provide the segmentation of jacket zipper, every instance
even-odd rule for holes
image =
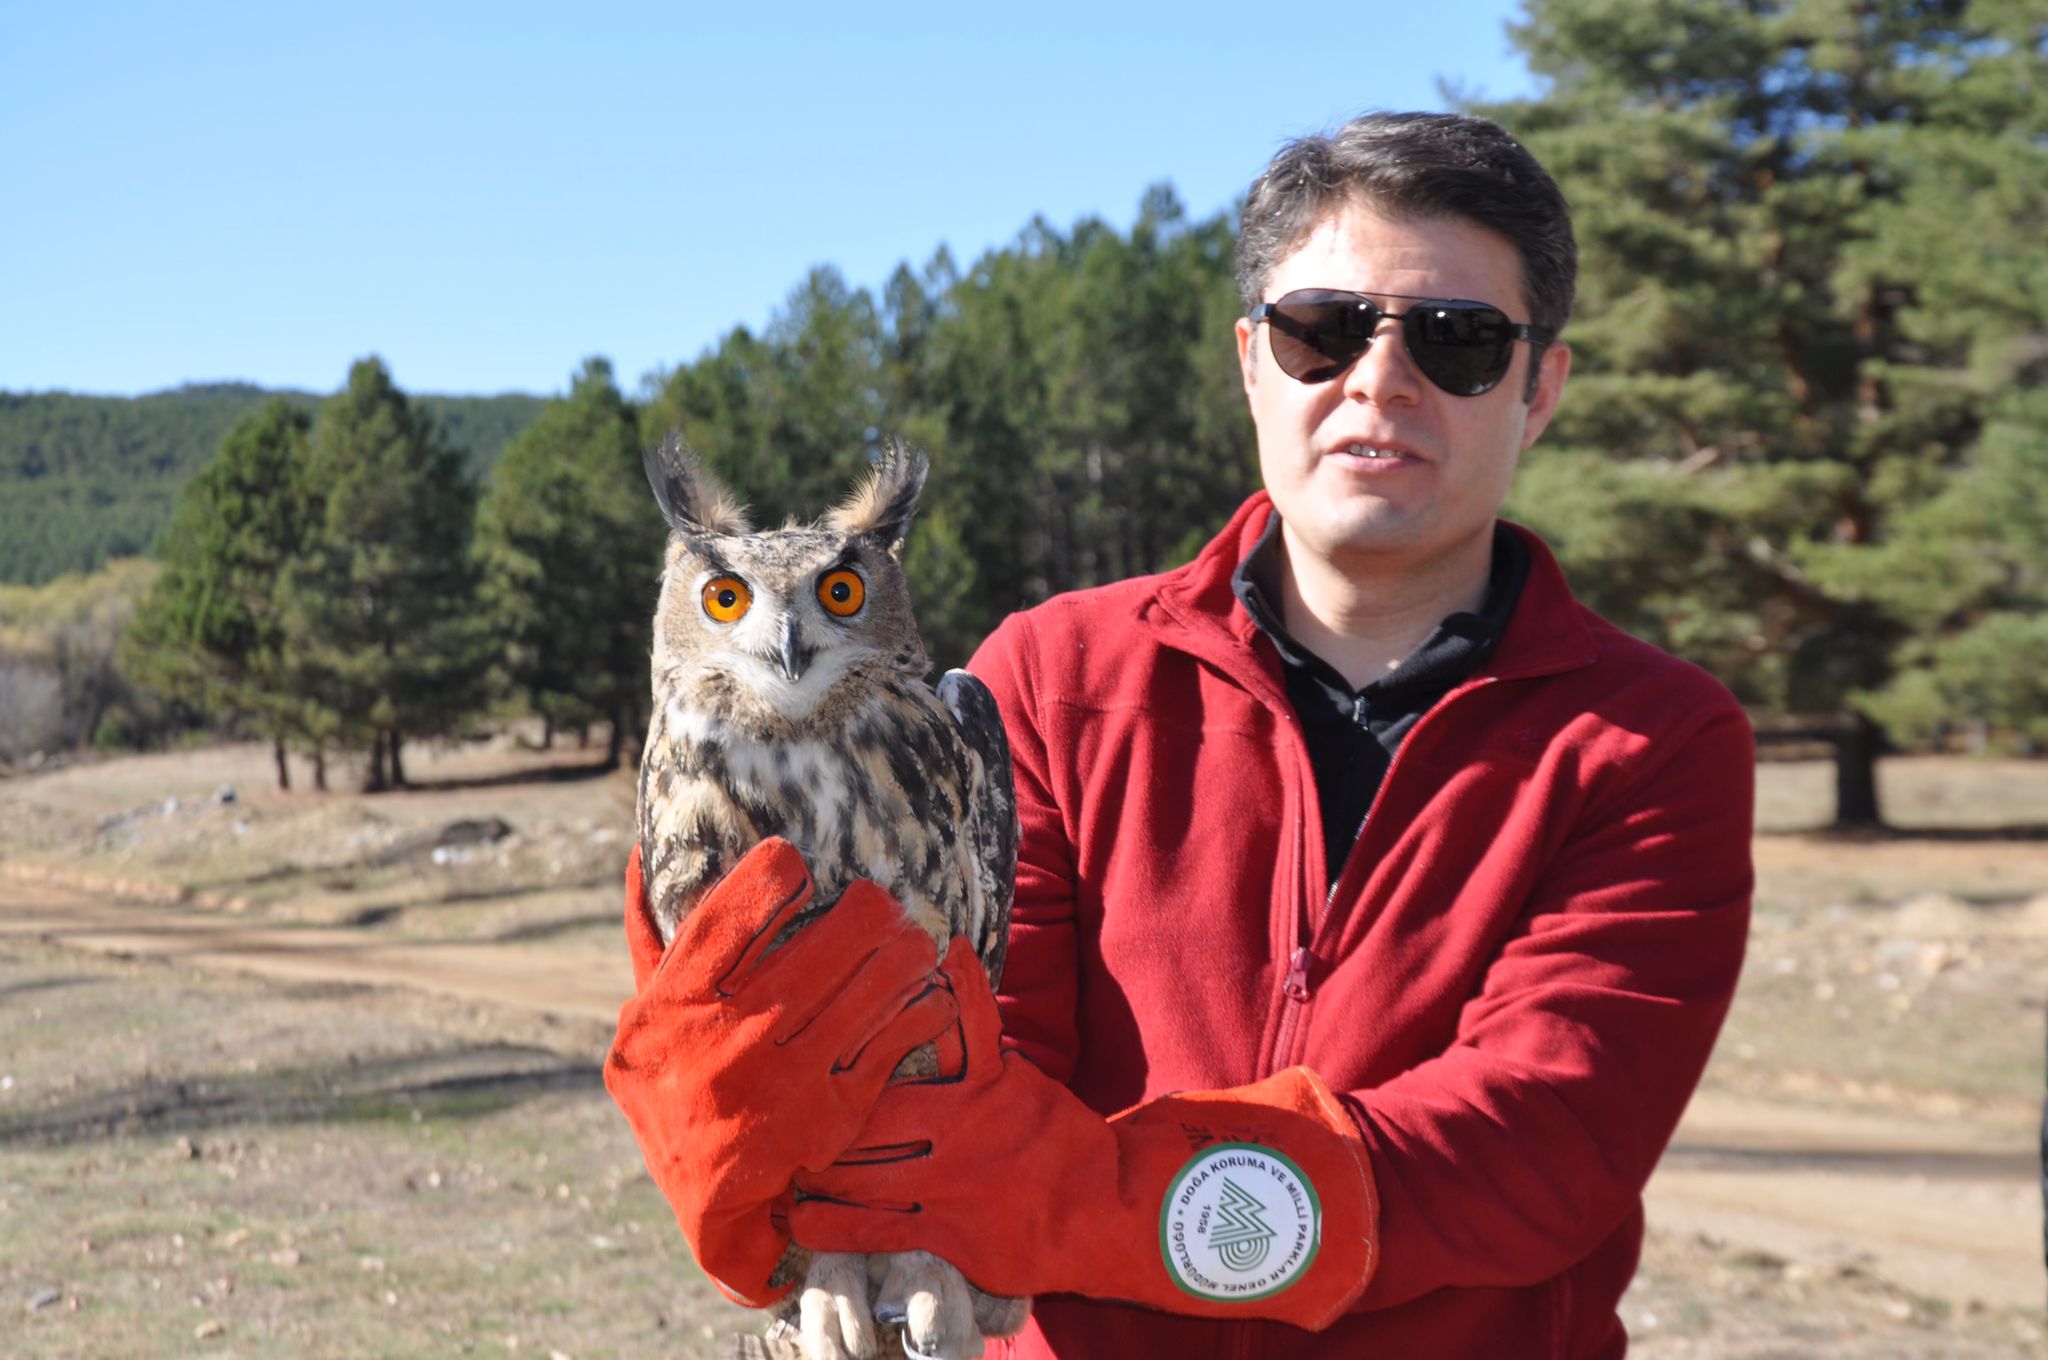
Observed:
[[[1296,949],[1291,957],[1290,965],[1283,987],[1283,992],[1287,998],[1298,1003],[1306,1003],[1311,997],[1310,982],[1311,974],[1316,957],[1310,948],[1303,946]]]
[[[1345,859],[1327,891],[1320,911],[1308,930],[1308,943],[1298,946],[1291,955],[1282,990],[1286,1001],[1293,1003],[1293,1011],[1282,1028],[1282,1041],[1275,1056],[1298,1049],[1300,1036],[1304,1031],[1302,1013],[1313,999],[1315,966],[1322,961],[1314,948],[1328,922],[1351,859],[1387,789],[1400,767],[1400,763],[1421,727],[1456,698],[1495,682],[1499,677],[1481,675],[1454,688],[1420,718],[1396,752],[1346,850]],[[1274,1070],[1286,1064],[1276,1063]]]

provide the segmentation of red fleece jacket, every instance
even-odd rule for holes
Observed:
[[[1753,767],[1752,734],[1736,701],[1707,674],[1622,633],[1575,602],[1551,553],[1531,534],[1532,575],[1490,661],[1422,717],[1405,740],[1331,893],[1310,759],[1271,644],[1239,606],[1229,578],[1272,510],[1262,493],[1186,568],[1061,597],[1006,621],[970,663],[999,698],[1014,753],[1023,836],[1012,935],[1000,997],[1008,1039],[1104,1114],[1170,1091],[1238,1086],[1304,1063],[1345,1096],[1365,1134],[1382,1204],[1380,1269],[1356,1309],[1320,1335],[1273,1323],[1200,1321],[1080,1298],[1041,1299],[1029,1332],[997,1356],[1616,1357],[1627,1345],[1615,1308],[1641,1250],[1642,1189],[1696,1084],[1735,988],[1749,918]]]

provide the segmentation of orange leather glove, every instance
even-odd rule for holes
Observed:
[[[961,1029],[954,1043],[941,1039],[942,1061],[961,1063],[951,1084],[902,1084],[885,1091],[854,1145],[828,1171],[799,1175],[790,1224],[797,1242],[820,1251],[934,1251],[985,1291],[1014,1296],[1060,1292],[1138,1302],[1185,1315],[1279,1319],[1311,1329],[1328,1325],[1361,1295],[1377,1263],[1377,1201],[1366,1148],[1348,1113],[1313,1072],[1296,1067],[1240,1089],[1166,1095],[1106,1119],[1017,1053],[999,1051],[1000,1021],[984,975],[965,941],[955,940],[943,970],[960,999]]]
[[[792,1176],[800,1168],[823,1169],[848,1145],[902,1056],[955,1024],[955,1000],[933,972],[937,948],[887,893],[865,880],[850,886],[832,908],[771,953],[770,942],[813,897],[812,881],[797,849],[776,837],[751,850],[688,916],[665,953],[646,906],[637,847],[627,869],[625,920],[638,994],[624,1006],[604,1071],[607,1088],[632,1127],[651,1175],[669,1201],[700,1265],[729,1297],[747,1306],[767,1306],[789,1290],[770,1281],[789,1240],[785,1218]]]

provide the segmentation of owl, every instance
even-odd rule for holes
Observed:
[[[756,841],[780,834],[804,853],[818,891],[794,931],[829,907],[854,879],[868,878],[893,894],[942,950],[954,935],[969,938],[994,983],[1002,971],[1016,860],[1017,822],[1008,746],[992,694],[963,670],[947,672],[934,691],[921,679],[930,667],[914,619],[899,555],[928,470],[925,459],[891,444],[863,483],[818,522],[756,532],[742,508],[672,436],[647,453],[649,481],[670,529],[653,631],[651,720],[639,776],[638,834],[651,911],[665,944],[702,896]],[[1021,1328],[1028,1305],[974,1292],[949,1265],[922,1252],[862,1259],[793,1250],[782,1264],[783,1278],[806,1281],[796,1296],[802,1324],[782,1323],[810,1358],[871,1355],[899,1327],[911,1353],[950,1357],[979,1354],[981,1338]],[[911,1300],[908,1317],[885,1319],[878,1339],[865,1302],[891,1271],[912,1287],[884,1292]],[[928,1045],[904,1059],[904,1071],[923,1076],[936,1068]]]

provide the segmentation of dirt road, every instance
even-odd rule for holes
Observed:
[[[1647,1214],[1662,1230],[1704,1233],[1797,1262],[1863,1270],[1921,1296],[1965,1307],[1971,1302],[2039,1309],[2048,1290],[2044,1284],[2038,1152],[2026,1132],[1968,1122],[1824,1111],[1703,1091],[1696,1097],[1648,1191]]]
[[[331,981],[417,988],[469,1000],[592,1019],[613,1020],[630,990],[631,976],[623,952],[594,956],[590,950],[537,950],[529,946],[461,941],[386,940],[360,928],[273,924],[179,906],[124,902],[33,879],[0,877],[0,937],[25,934],[69,947],[116,955],[173,957],[188,964],[226,968],[286,982]]]
[[[1740,1246],[1763,1260],[1803,1263],[1804,1268],[1857,1271],[1946,1306],[2038,1309],[2044,1298],[2038,1168],[2032,1128],[2010,1118],[1847,1112],[1709,1090],[1696,1099],[1649,1191],[1649,1218],[1660,1231]],[[338,981],[419,989],[478,1002],[596,1020],[613,1018],[629,984],[622,957],[587,946],[563,951],[516,944],[381,939],[362,928],[275,924],[177,904],[133,903],[26,877],[0,877],[0,938],[25,935],[69,948],[126,956],[163,957],[285,981]]]

